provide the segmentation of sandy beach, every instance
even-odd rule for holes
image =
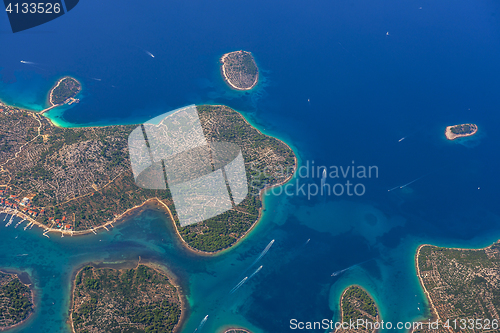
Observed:
[[[231,53],[227,53],[223,55],[220,60],[222,64],[221,67],[221,71],[224,79],[226,83],[232,87],[233,89],[243,91],[250,90],[254,88],[258,82],[259,76],[259,72],[257,72],[256,78],[254,82],[251,87],[247,88],[240,88],[236,86],[232,83],[231,82],[226,74],[225,65],[225,61],[226,57]]]
[[[431,312],[432,316],[429,321],[441,320],[437,311],[435,307],[428,291],[426,288],[421,276],[420,267],[419,269],[418,259],[420,252],[421,249],[426,246],[432,246],[434,245],[426,244],[421,244],[417,249],[415,259],[415,264],[418,278],[421,285],[428,300],[431,307]],[[421,321],[425,324],[429,322],[423,321]]]
[[[475,126],[475,128],[473,132],[468,134],[456,134],[451,131],[452,128],[460,125],[455,125],[446,127],[445,131],[445,135],[447,139],[451,141],[456,139],[458,138],[471,136],[477,133],[478,129],[478,127],[477,126],[473,124],[470,124],[468,125]]]

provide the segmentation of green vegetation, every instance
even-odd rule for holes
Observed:
[[[244,72],[246,74],[254,76],[258,74],[258,69],[254,60],[251,54],[249,53],[244,53],[241,57],[241,66],[240,70]]]
[[[252,55],[250,52],[242,51],[236,51],[224,55],[220,62],[222,62],[224,79],[228,81],[232,86],[242,90],[251,89],[257,82],[259,73],[258,68]]]
[[[140,265],[135,269],[127,269],[119,270],[108,268],[96,268],[92,266],[88,266],[82,269],[75,277],[72,310],[72,320],[76,332],[158,332],[172,332],[179,321],[181,312],[181,304],[177,290],[170,282],[166,275],[154,269],[144,265]]]
[[[249,184],[247,197],[233,209],[201,223],[184,227],[179,227],[173,202],[169,190],[150,190],[137,187],[132,173],[128,153],[128,136],[138,125],[100,127],[96,128],[56,128],[39,114],[18,111],[11,114],[0,113],[0,146],[5,143],[13,148],[9,150],[0,150],[0,163],[6,163],[3,167],[6,172],[0,174],[0,180],[10,188],[9,193],[20,198],[33,197],[31,210],[37,213],[36,220],[50,227],[83,231],[100,227],[108,221],[112,221],[129,209],[141,205],[146,201],[155,198],[169,208],[184,240],[192,247],[202,251],[216,251],[229,247],[248,231],[258,218],[262,203],[259,194],[262,189],[282,183],[293,174],[296,165],[293,151],[281,141],[258,132],[239,113],[225,106],[198,106],[200,121],[208,142],[227,142],[236,144],[241,149],[245,163],[247,179]],[[27,144],[26,137],[29,129],[40,134],[39,139]]]
[[[461,124],[463,125],[458,125],[451,127],[450,131],[455,134],[463,135],[470,134],[477,130],[477,126],[472,124]]]
[[[15,325],[26,319],[33,311],[32,293],[29,287],[23,284],[16,275],[1,273],[0,271],[0,330],[3,328]]]
[[[51,96],[51,103],[54,105],[63,104],[67,99],[75,97],[81,89],[81,85],[78,81],[73,78],[69,77],[64,77],[59,83],[52,91]]]
[[[189,245],[197,249],[209,252],[226,248],[235,243],[253,224],[258,218],[262,203],[259,195],[260,191],[266,187],[281,183],[291,176],[295,167],[295,160],[293,152],[288,146],[281,141],[263,134],[259,132],[246,122],[240,114],[225,106],[198,106],[201,123],[208,141],[235,143],[241,148],[246,167],[247,178],[249,185],[247,197],[234,209],[200,223],[179,228],[179,232]]]
[[[358,319],[362,319],[374,323],[378,320],[379,313],[375,303],[373,299],[369,296],[367,292],[357,286],[349,286],[344,292],[342,296],[341,303],[343,317],[341,322],[357,322]]]
[[[490,323],[497,318],[500,310],[500,244],[496,243],[491,246],[481,250],[457,249],[452,249],[425,245],[421,248],[417,260],[421,281],[428,292],[433,304],[441,319],[441,324],[445,325],[447,320],[466,320],[480,318],[484,321],[488,319]]]

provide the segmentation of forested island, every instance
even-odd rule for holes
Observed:
[[[454,140],[458,138],[470,136],[475,135],[479,127],[475,124],[459,124],[461,125],[448,126],[445,131],[445,135],[448,140]]]
[[[49,100],[52,105],[60,105],[66,103],[70,104],[77,101],[74,97],[80,92],[81,88],[81,84],[75,79],[71,77],[64,77],[57,82],[50,92],[49,96]]]
[[[429,245],[423,245],[418,248],[416,258],[416,265],[418,277],[429,300],[433,317],[432,321],[437,323],[436,327],[420,329],[414,332],[452,332],[465,331],[469,332],[482,331],[498,331],[500,327],[500,243],[496,243],[484,249],[462,249],[446,248]],[[470,321],[474,322],[474,329],[468,329]],[[483,325],[480,329],[478,325]]]
[[[251,53],[243,50],[224,54],[220,60],[221,64],[221,72],[225,81],[233,88],[239,90],[250,90],[257,84],[259,76],[259,71],[255,61]]]
[[[76,333],[85,332],[175,332],[181,317],[182,300],[178,290],[164,273],[155,268],[144,265],[139,265],[134,269],[97,268],[90,265],[80,270],[77,274],[73,283],[71,318],[73,328]]]
[[[380,327],[376,324],[381,322],[378,309],[373,299],[365,290],[358,286],[353,285],[346,288],[343,293],[340,300],[341,316],[341,323],[356,323],[356,329],[348,329],[340,328],[335,331],[337,332],[376,332]]]
[[[33,312],[34,307],[33,300],[33,293],[29,286],[22,283],[17,275],[0,272],[0,331],[16,326],[26,320]]]
[[[248,195],[242,202],[225,213],[197,224],[181,227],[177,218],[173,201],[168,191],[143,189],[136,185],[130,164],[127,137],[138,125],[98,127],[92,128],[57,128],[45,117],[38,113],[0,104],[0,210],[20,217],[43,228],[48,232],[58,232],[64,235],[76,235],[94,232],[98,229],[107,229],[146,202],[163,207],[174,222],[180,236],[190,248],[205,252],[215,252],[229,247],[246,234],[259,218],[262,202],[260,191],[264,188],[281,184],[291,177],[296,167],[295,155],[289,147],[281,141],[263,134],[255,129],[237,112],[225,106],[197,106],[202,127],[207,141],[230,142],[240,146],[243,155],[248,183]]]

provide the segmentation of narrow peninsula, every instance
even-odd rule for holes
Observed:
[[[122,220],[145,205],[154,205],[165,210],[187,248],[204,253],[212,253],[228,248],[245,236],[260,218],[262,207],[262,190],[282,184],[291,178],[296,168],[296,159],[294,153],[284,142],[263,134],[250,125],[241,114],[228,107],[220,105],[207,105],[197,106],[198,114],[207,142],[230,142],[241,148],[248,182],[248,194],[244,200],[226,212],[197,224],[181,227],[177,217],[173,200],[168,190],[151,190],[138,187],[135,182],[129,157],[128,136],[138,125],[85,128],[60,128],[53,125],[50,120],[39,113],[5,105],[0,103],[0,212],[16,215],[26,221],[25,229],[35,225],[44,229],[44,236],[49,237],[49,233],[74,236],[112,228],[114,223]]]
[[[0,332],[19,325],[25,321],[33,312],[34,308],[33,297],[33,293],[30,287],[22,282],[16,274],[11,274],[0,272]]]
[[[353,285],[346,288],[342,294],[340,302],[341,314],[341,323],[346,323],[346,326],[353,322],[356,326],[356,329],[347,329],[340,327],[334,332],[371,332],[369,333],[377,332],[380,328],[380,318],[379,311],[372,297],[365,290],[358,286]]]
[[[223,55],[220,60],[221,64],[221,71],[224,79],[228,85],[237,90],[249,90],[255,87],[259,78],[259,71],[255,61],[251,53],[249,52],[240,50],[240,51],[231,52]]]
[[[416,266],[418,277],[430,304],[433,318],[427,326],[432,325],[414,332],[453,332],[464,331],[472,320],[476,329],[468,331],[498,331],[500,324],[500,243],[498,242],[483,249],[464,249],[446,248],[429,245],[422,245],[418,248],[416,256]],[[479,323],[482,329],[475,325]]]
[[[97,268],[89,265],[79,271],[73,283],[72,307],[70,317],[74,333],[86,332],[178,332],[183,302],[177,288],[165,274],[159,270],[145,265],[139,265],[134,269]]]
[[[478,127],[476,124],[459,124],[461,125],[448,126],[445,131],[445,135],[448,140],[454,140],[458,138],[471,136],[477,133]]]

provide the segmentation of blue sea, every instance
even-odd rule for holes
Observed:
[[[48,115],[58,126],[71,127],[138,124],[163,113],[190,104],[223,104],[238,110],[257,128],[290,144],[299,159],[299,166],[377,167],[371,178],[326,179],[329,186],[350,181],[362,195],[306,195],[299,190],[301,185],[314,189],[320,178],[298,176],[290,181],[289,193],[276,189],[265,196],[265,209],[261,221],[244,240],[231,249],[210,257],[191,254],[180,245],[164,212],[151,208],[114,227],[111,231],[80,237],[43,237],[38,229],[26,230],[0,227],[0,267],[29,273],[36,292],[36,313],[24,324],[11,332],[71,332],[67,322],[72,274],[85,263],[146,259],[163,265],[176,276],[189,302],[189,316],[181,332],[192,333],[208,314],[207,323],[197,332],[221,332],[228,327],[244,327],[255,333],[291,332],[290,319],[305,322],[339,318],[339,298],[344,287],[356,283],[371,292],[380,308],[382,319],[394,323],[426,319],[430,310],[417,278],[414,263],[415,251],[420,243],[459,247],[485,247],[500,238],[499,176],[500,122],[500,2],[491,0],[430,1],[426,0],[250,1],[156,1],[124,2],[86,0],[65,15],[42,26],[12,35],[5,14],[0,14],[0,99],[6,103],[37,110],[46,108],[48,90],[61,76],[70,75],[82,81],[81,103],[51,110]],[[218,60],[224,53],[243,49],[253,53],[260,69],[260,83],[248,92],[233,91],[221,79]],[[444,127],[461,123],[476,123],[480,131],[469,139],[449,141],[444,138]],[[231,295],[232,287],[262,264],[262,270]],[[273,238],[274,244],[256,266],[249,267]],[[327,332],[320,328],[309,332]]]

